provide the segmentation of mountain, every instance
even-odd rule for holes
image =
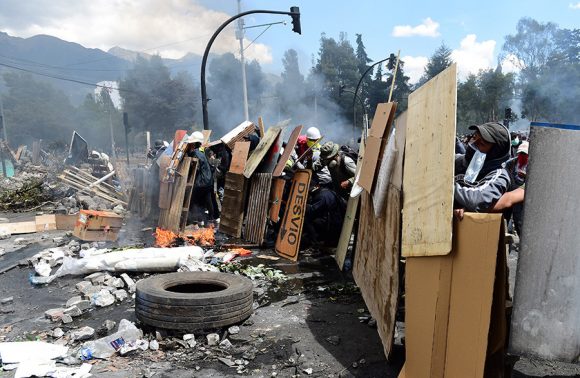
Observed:
[[[79,44],[65,41],[55,37],[46,35],[38,35],[27,38],[13,37],[4,32],[0,32],[0,73],[17,70],[32,72],[36,78],[46,80],[67,93],[74,103],[80,102],[86,94],[93,91],[94,87],[73,82],[69,80],[91,83],[96,83],[102,81],[112,81],[120,79],[131,65],[129,61],[120,58],[99,49],[87,48]],[[55,77],[67,79],[70,81],[54,79],[49,77]]]

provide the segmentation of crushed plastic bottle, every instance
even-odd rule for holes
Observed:
[[[137,328],[134,324],[126,319],[122,319],[119,323],[118,330],[117,332],[108,336],[95,340],[84,343],[80,351],[80,358],[83,359],[83,350],[87,357],[86,359],[96,358],[105,359],[110,357],[116,353],[121,343],[120,340],[122,340],[122,343],[134,342],[139,339],[141,339],[143,335],[141,330]]]

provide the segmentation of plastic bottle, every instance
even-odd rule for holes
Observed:
[[[472,158],[464,176],[464,180],[470,183],[475,183],[479,173],[484,164],[486,158],[486,154],[476,149],[473,157]]]
[[[143,336],[142,331],[136,327],[133,323],[123,318],[119,323],[118,331],[115,333],[97,340],[85,342],[80,351],[80,356],[82,360],[93,358],[98,358],[105,359],[110,357],[116,353],[118,348],[114,347],[122,346],[123,343],[134,342]]]

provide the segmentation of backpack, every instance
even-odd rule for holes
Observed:
[[[358,152],[354,150],[354,149],[347,145],[341,145],[339,151],[341,153],[347,156],[352,159],[356,164],[358,160]]]
[[[195,156],[198,160],[198,166],[196,174],[194,186],[197,188],[205,188],[211,186],[213,183],[213,176],[210,165],[204,153],[198,150],[195,151]]]

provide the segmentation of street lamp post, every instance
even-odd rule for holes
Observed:
[[[291,7],[290,12],[263,10],[253,10],[237,14],[226,21],[219,27],[209,40],[203,55],[201,69],[201,78],[200,82],[202,102],[203,120],[204,130],[209,130],[207,103],[208,103],[205,76],[206,66],[209,52],[213,43],[221,31],[229,24],[233,21],[239,18],[247,15],[260,13],[265,14],[280,14],[292,16],[293,31],[301,35],[300,12],[298,7]]]

